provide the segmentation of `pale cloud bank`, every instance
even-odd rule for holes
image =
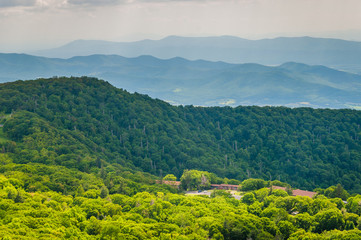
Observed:
[[[116,5],[126,4],[149,3],[160,3],[183,2],[210,2],[221,1],[219,0],[0,0],[0,8],[24,7],[37,7],[46,5],[50,7],[69,6],[101,6]],[[225,1],[233,1],[231,0],[222,0]]]
[[[9,51],[21,51],[21,49],[41,49],[55,47],[77,39],[90,39],[116,41],[125,41],[140,40],[145,38],[158,39],[171,35],[192,36],[209,36],[230,35],[252,39],[269,38],[283,36],[298,36],[333,37],[347,39],[353,34],[355,40],[361,40],[361,16],[359,12],[361,5],[361,0],[217,0],[0,0],[0,31],[2,35],[0,39],[0,52]]]

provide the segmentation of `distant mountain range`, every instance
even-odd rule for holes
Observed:
[[[139,92],[176,104],[209,106],[266,105],[278,105],[294,107],[305,106],[327,108],[359,108],[361,104],[361,76],[321,66],[313,66],[291,62],[274,67],[255,64],[231,64],[223,62],[212,62],[200,60],[192,61],[181,58],[175,58],[164,60],[149,56],[142,56],[134,58],[127,58],[115,55],[95,55],[65,59],[47,58],[21,54],[0,54],[0,81],[2,82],[57,76],[92,76],[101,78],[120,88],[133,92]]]
[[[190,60],[196,60],[201,59],[211,61],[222,61],[232,63],[257,63],[265,65],[279,65],[289,61],[303,63],[313,65],[322,65],[356,73],[361,73],[361,42],[348,41],[336,39],[317,38],[305,37],[285,37],[272,39],[254,40],[249,40],[231,36],[211,37],[185,37],[171,36],[160,40],[145,40],[133,42],[114,42],[87,40],[81,40],[75,41],[58,48],[39,51],[31,54],[33,55],[60,58],[68,58],[76,56],[86,56],[94,54],[114,54],[129,57],[137,57],[143,55],[150,55],[158,58],[165,59],[180,57]]]

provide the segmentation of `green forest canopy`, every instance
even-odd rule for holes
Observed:
[[[208,108],[188,106],[176,107],[140,94],[130,94],[96,78],[58,78],[0,84],[0,235],[5,239],[229,239],[361,239],[361,195],[349,195],[340,185],[328,187],[340,182],[348,191],[360,193],[360,111],[299,108],[267,107]],[[210,183],[239,183],[242,179],[242,189],[247,191],[239,202],[226,192],[216,191],[210,196],[183,196],[173,187],[154,183],[163,176],[172,181],[177,177],[185,182],[184,188],[208,188]],[[290,196],[285,191],[268,189],[270,178],[275,185],[302,187],[310,189],[318,186],[316,198]],[[250,179],[257,177],[265,179]]]
[[[124,167],[161,176],[171,173],[179,178],[185,169],[196,169],[214,173],[219,176],[241,180],[252,177],[273,180],[277,179],[289,183],[293,186],[310,190],[316,187],[324,188],[341,183],[349,192],[361,192],[361,112],[347,109],[337,110],[324,109],[273,107],[213,107],[173,106],[137,93],[131,94],[123,90],[112,87],[109,83],[92,78],[63,78],[41,79],[33,81],[19,81],[0,85],[0,110],[7,119],[3,127],[3,136],[9,141],[0,141],[4,152],[13,158],[15,163],[37,162],[49,165],[60,165],[88,173],[102,164],[116,163]]]
[[[347,205],[339,198],[328,199],[321,195],[315,198],[290,196],[283,190],[271,190],[267,188],[263,188],[253,191],[247,192],[240,201],[235,199],[228,192],[217,190],[210,198],[205,196],[187,196],[171,193],[165,189],[150,193],[140,191],[131,195],[116,193],[110,193],[104,183],[109,186],[108,178],[100,179],[101,174],[83,174],[83,178],[88,178],[70,195],[48,190],[42,191],[23,190],[28,178],[22,178],[22,174],[27,174],[27,171],[21,172],[18,165],[9,164],[14,166],[12,173],[6,172],[7,177],[0,173],[0,235],[5,239],[126,239],[282,239],[359,239],[361,235],[361,208],[359,204],[361,200],[361,194],[348,198]],[[81,174],[78,170],[72,172],[61,167],[55,170],[63,170],[58,174],[72,180],[66,173]],[[41,164],[35,164],[32,168],[52,170]],[[37,179],[37,183],[47,185],[46,179]],[[30,168],[29,164],[21,164]]]

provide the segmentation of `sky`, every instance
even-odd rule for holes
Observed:
[[[291,37],[298,36],[329,37],[350,40],[361,41],[361,0],[355,0],[0,0],[0,52],[25,52],[58,47],[74,40],[83,39],[117,41],[132,41],[146,39],[160,39],[169,35],[188,36],[211,36],[230,35],[250,39],[274,38],[282,36]]]

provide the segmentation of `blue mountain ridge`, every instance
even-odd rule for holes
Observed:
[[[267,66],[252,63],[242,64],[233,64],[222,62],[215,62],[200,60],[191,61],[179,57],[168,59],[160,59],[150,56],[140,56],[133,59],[115,55],[102,55],[80,56],[67,59],[40,57],[22,54],[0,54],[0,81],[4,82],[58,76],[93,76],[109,81],[112,85],[133,92],[138,92],[176,104],[208,106],[267,105],[277,105],[293,107],[338,108],[357,108],[361,106],[361,76],[318,65],[313,66],[292,62],[285,63],[278,66]]]

